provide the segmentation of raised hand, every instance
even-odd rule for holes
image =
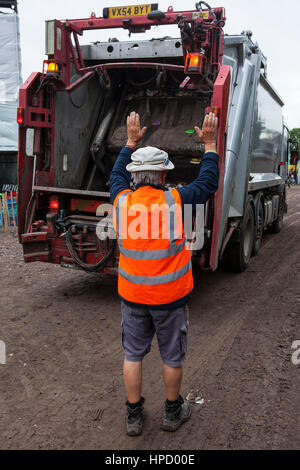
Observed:
[[[146,127],[141,128],[140,123],[140,119],[139,114],[135,112],[131,112],[127,119],[127,128],[128,138],[127,145],[135,148],[136,146],[143,138],[147,129]]]
[[[205,116],[203,124],[202,130],[196,126],[195,129],[197,134],[202,142],[204,143],[206,152],[211,151],[216,152],[216,146],[218,127],[218,117],[214,113],[210,113]]]

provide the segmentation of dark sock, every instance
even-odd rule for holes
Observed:
[[[179,397],[176,401],[169,401],[167,398],[166,403],[166,404],[168,408],[173,408],[173,409],[178,407],[181,406],[184,401],[182,397],[181,396],[180,394]]]
[[[126,402],[126,406],[128,406],[131,410],[135,410],[135,409],[140,407],[143,406],[145,399],[142,397],[139,402],[135,403],[131,403],[128,401]]]
[[[166,401],[168,406],[172,406],[177,404],[179,403],[179,399],[178,399],[174,401],[170,401],[167,399]]]
[[[170,406],[174,405],[178,405],[176,404],[178,403],[182,404],[182,401],[183,399],[181,395],[178,396],[180,397],[176,398],[178,399],[174,401],[166,400],[168,405]]]

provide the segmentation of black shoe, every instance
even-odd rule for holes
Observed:
[[[185,403],[181,395],[176,402],[171,402],[166,401],[165,406],[165,417],[163,423],[162,429],[169,432],[173,432],[177,430],[180,426],[190,418],[191,414],[191,408],[189,404]]]
[[[144,419],[145,421],[145,415],[144,406],[145,399],[142,397],[139,403],[135,405],[130,405],[128,401],[126,402],[127,412],[126,422],[127,432],[127,436],[138,436],[142,434]]]

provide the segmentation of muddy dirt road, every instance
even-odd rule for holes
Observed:
[[[145,360],[144,387],[148,416],[143,435],[137,439],[128,438],[124,431],[124,393],[122,377],[122,353],[120,331],[120,308],[115,281],[43,264],[24,265],[17,239],[0,236],[1,287],[0,310],[0,340],[5,341],[7,350],[7,365],[0,365],[0,449],[234,449],[300,449],[299,366],[292,365],[292,343],[300,338],[300,187],[289,190],[289,210],[284,229],[279,235],[266,234],[260,255],[252,261],[248,271],[241,276],[221,271],[212,275],[196,274],[196,288],[190,307],[189,355],[186,363],[183,390],[184,397],[194,388],[204,399],[204,405],[193,405],[193,417],[174,436],[160,431],[164,398],[160,359],[156,342],[151,353]]]

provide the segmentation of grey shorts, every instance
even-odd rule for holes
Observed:
[[[187,350],[187,337],[189,322],[189,313],[188,306],[183,307],[173,310],[154,310],[150,307],[134,308],[121,301],[122,319],[122,342],[125,353],[125,359],[130,362],[141,362],[145,356],[150,352],[153,338],[156,332],[160,352],[163,362],[168,366],[176,368],[181,367],[185,359]]]

